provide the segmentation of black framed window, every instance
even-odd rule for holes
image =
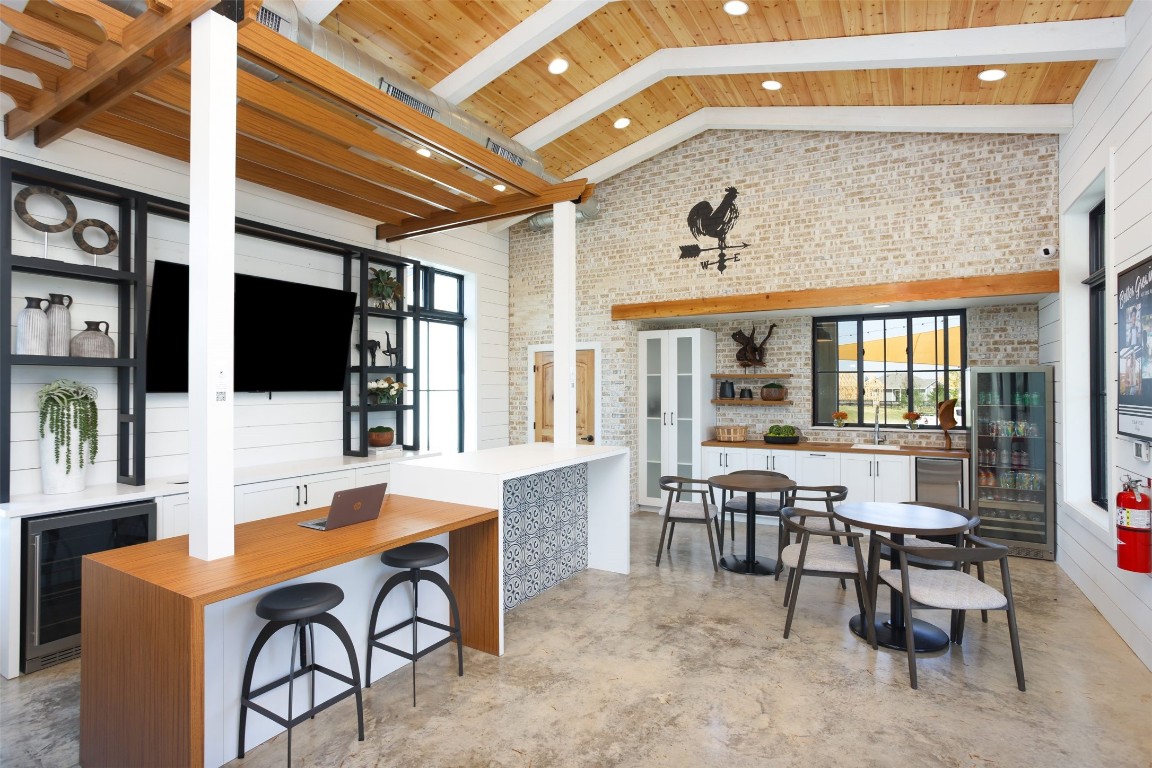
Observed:
[[[963,372],[966,365],[966,315],[962,309],[943,312],[877,314],[815,318],[813,322],[813,423],[831,425],[834,411],[844,412],[850,425],[904,426],[903,413],[913,410],[922,414],[921,426],[937,427],[937,403],[955,397],[963,405]],[[963,407],[955,411],[960,427],[965,425]]]
[[[1107,445],[1108,438],[1106,342],[1107,314],[1106,275],[1106,223],[1105,202],[1101,201],[1089,214],[1089,276],[1084,282],[1089,291],[1090,454],[1091,496],[1094,504],[1108,510]]]
[[[420,424],[421,449],[452,452],[464,450],[464,395],[463,377],[464,371],[463,334],[465,319],[463,311],[463,276],[426,266],[421,268],[420,315],[420,390],[417,394],[420,399]]]

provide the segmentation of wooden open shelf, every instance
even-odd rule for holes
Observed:
[[[786,379],[792,377],[792,373],[710,373],[711,379]]]
[[[761,406],[776,406],[791,405],[793,401],[789,400],[766,401],[758,398],[748,399],[743,399],[735,398],[733,399],[712,399],[711,403],[715,405],[735,406],[736,405]]]

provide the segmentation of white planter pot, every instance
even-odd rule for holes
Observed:
[[[85,489],[85,472],[87,471],[88,463],[81,470],[79,458],[80,433],[78,428],[73,428],[71,436],[72,453],[71,472],[67,472],[63,446],[59,463],[56,462],[54,434],[46,424],[44,437],[40,438],[40,461],[42,485],[42,491],[45,495],[75,493]]]

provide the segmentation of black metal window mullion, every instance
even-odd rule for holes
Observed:
[[[1101,508],[1108,509],[1108,475],[1107,470],[1108,438],[1107,385],[1106,355],[1107,305],[1106,282],[1106,203],[1102,201],[1089,213],[1089,276],[1084,282],[1089,288],[1090,441],[1090,480],[1092,501]]]
[[[419,323],[423,324],[427,344],[431,341],[429,324],[455,326],[457,335],[457,449],[462,452],[464,448],[464,370],[463,329],[466,318],[463,312],[463,279],[461,275],[422,265],[420,281],[422,287]],[[437,275],[446,276],[456,282],[455,311],[435,309],[437,301],[435,288]],[[421,417],[428,420],[431,416],[431,408],[423,408]],[[430,430],[425,428],[422,432],[424,441],[428,439]],[[430,359],[432,351],[429,347],[425,360]],[[429,389],[420,394],[426,398],[431,390]]]

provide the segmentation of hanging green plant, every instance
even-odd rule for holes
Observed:
[[[37,392],[39,411],[39,433],[41,438],[45,437],[45,426],[52,430],[55,446],[55,462],[59,465],[63,448],[66,473],[72,473],[72,431],[75,427],[79,433],[79,444],[76,448],[80,469],[85,465],[85,449],[87,449],[87,462],[91,465],[98,450],[98,414],[96,401],[97,391],[94,387],[74,380],[60,379],[46,385]]]

